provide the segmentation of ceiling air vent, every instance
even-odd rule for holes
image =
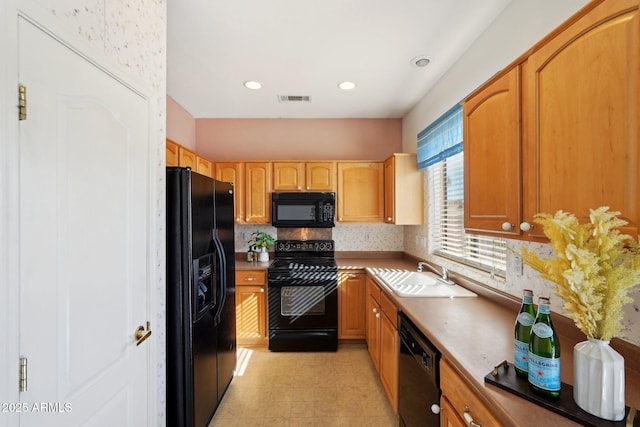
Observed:
[[[278,95],[279,102],[311,102],[311,98],[310,96],[290,95]]]

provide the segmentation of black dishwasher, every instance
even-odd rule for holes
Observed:
[[[417,327],[403,313],[399,313],[400,348],[399,363],[398,401],[399,423],[400,427],[440,427],[440,407],[439,366],[440,353],[419,331]]]

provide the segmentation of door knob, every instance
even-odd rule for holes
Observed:
[[[135,339],[135,342],[137,346],[139,345],[147,339],[152,333],[151,329],[150,328],[150,323],[148,320],[146,323],[147,328],[146,332],[144,326],[140,325],[136,330],[134,335]]]

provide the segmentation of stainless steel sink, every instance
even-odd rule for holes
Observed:
[[[397,295],[401,297],[446,297],[450,298],[469,297],[475,297],[478,295],[450,281],[446,281],[440,277],[430,272],[416,272],[404,270],[383,270],[381,271],[375,271],[376,276],[389,288]]]

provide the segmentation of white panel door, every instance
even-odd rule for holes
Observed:
[[[19,18],[19,82],[27,87],[28,117],[20,126],[20,354],[28,359],[28,390],[20,394],[26,412],[20,416],[20,426],[147,426],[147,387],[149,340],[137,346],[134,341],[135,329],[151,318],[147,312],[149,187],[148,158],[149,154],[148,103],[143,97],[26,19]]]

